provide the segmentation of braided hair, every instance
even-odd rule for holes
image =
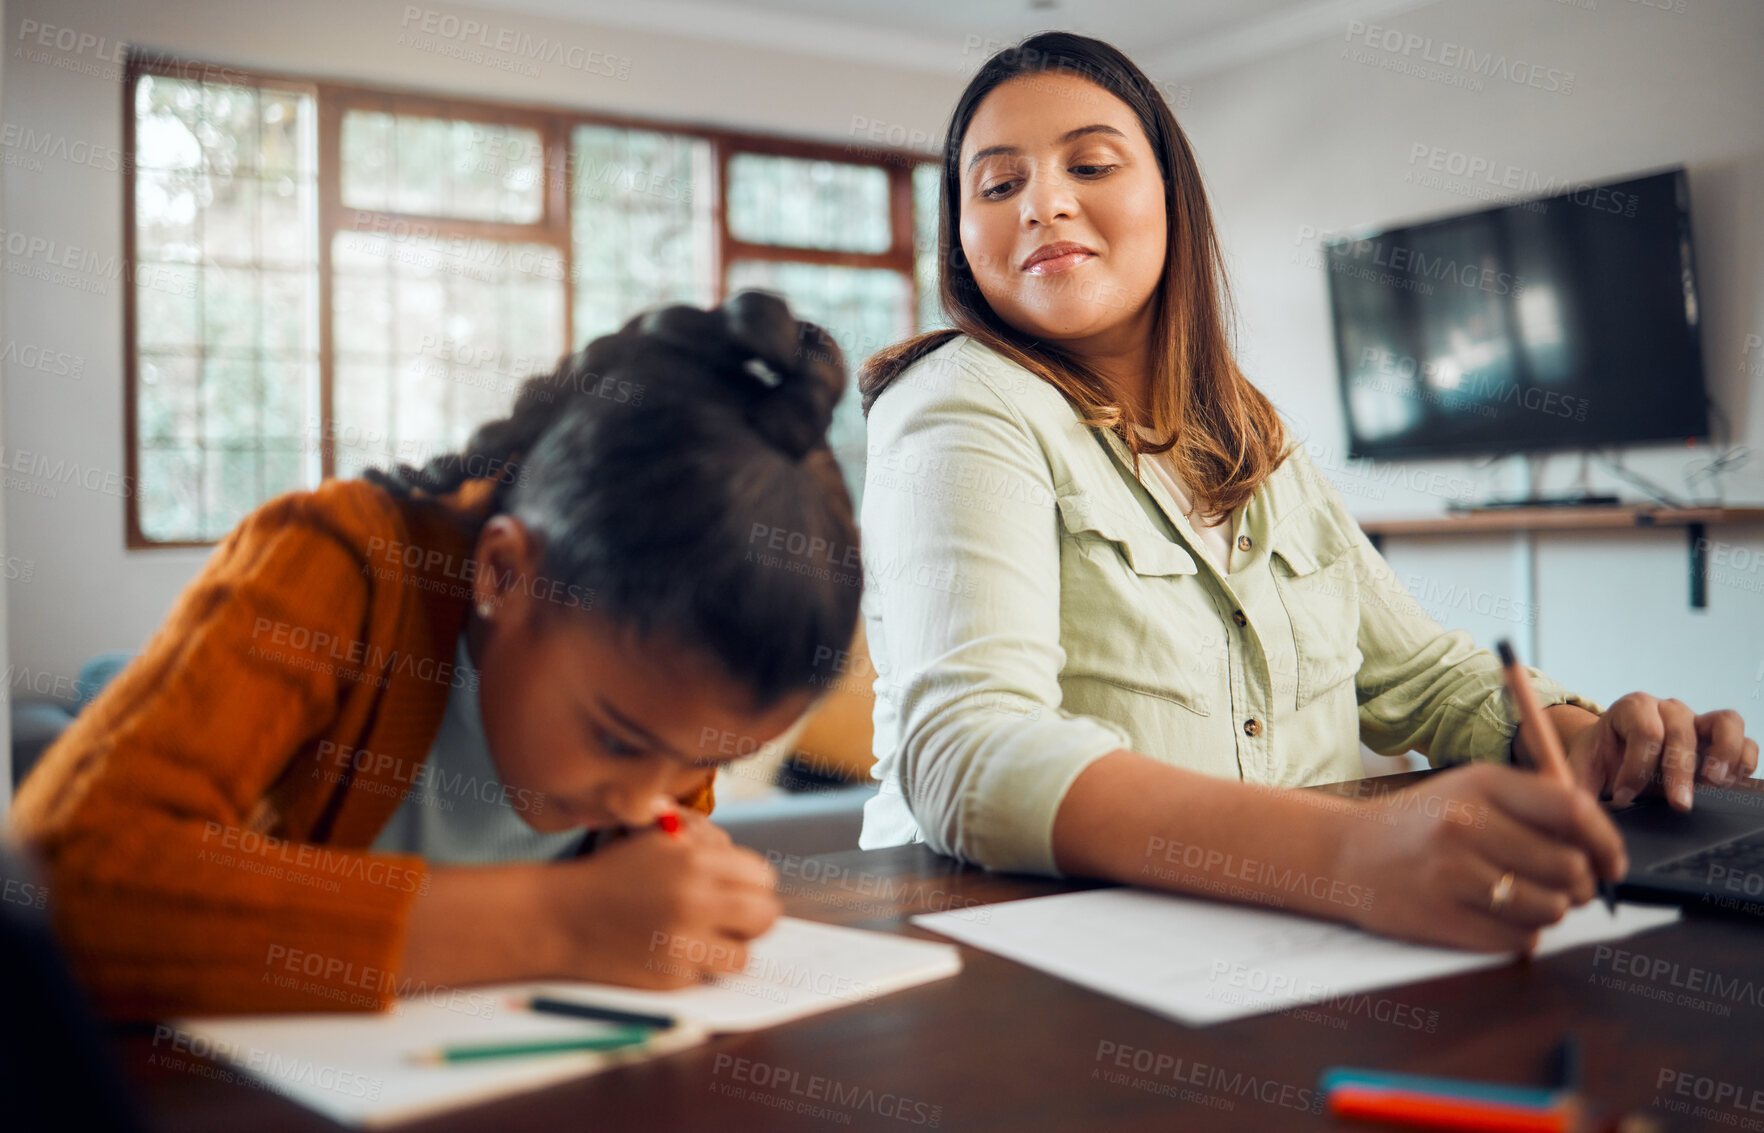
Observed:
[[[862,575],[853,507],[825,434],[846,382],[842,354],[823,328],[795,320],[782,300],[761,292],[742,292],[712,311],[677,305],[642,314],[522,385],[510,415],[477,428],[463,451],[363,475],[394,495],[446,494],[489,469],[496,479],[490,512],[516,516],[539,538],[544,575],[592,594],[591,608],[641,640],[658,638],[704,652],[766,708],[791,692],[820,684],[816,670],[847,647],[856,627]]]

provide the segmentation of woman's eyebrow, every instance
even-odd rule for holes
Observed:
[[[1064,144],[1090,134],[1104,134],[1122,138],[1126,136],[1122,131],[1110,125],[1098,123],[1076,128],[1067,132],[1057,140],[1058,144]],[[1014,145],[998,145],[979,150],[972,156],[968,164],[970,170],[979,161],[986,157],[997,155],[1020,153],[1020,148]]]

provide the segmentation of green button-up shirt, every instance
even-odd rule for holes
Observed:
[[[1360,742],[1385,755],[1418,749],[1433,763],[1507,759],[1516,719],[1504,695],[1499,661],[1462,630],[1446,631],[1415,602],[1348,512],[1338,491],[1299,446],[1233,516],[1228,572],[1220,573],[1178,505],[1143,460],[1137,475],[1127,446],[1109,430],[1088,427],[1057,389],[963,335],[922,359],[890,385],[872,407],[862,523],[866,580],[864,611],[875,680],[875,773],[883,787],[867,806],[860,844],[868,849],[916,840],[991,868],[1053,873],[1052,820],[1068,786],[1090,762],[1120,747],[1190,770],[1271,786],[1292,787],[1361,778]],[[1600,707],[1531,669],[1540,702]]]

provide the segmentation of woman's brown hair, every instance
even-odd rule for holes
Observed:
[[[922,334],[879,352],[866,361],[858,379],[866,414],[890,383],[917,360],[963,333],[1054,385],[1084,416],[1086,424],[1115,430],[1135,454],[1169,452],[1204,515],[1240,507],[1287,455],[1285,431],[1271,402],[1242,375],[1233,356],[1228,332],[1230,297],[1210,209],[1190,144],[1164,99],[1144,73],[1117,49],[1101,41],[1068,33],[1039,34],[992,56],[975,75],[956,105],[946,133],[938,231],[941,306],[953,327]],[[1116,95],[1134,111],[1154,152],[1164,182],[1168,238],[1165,276],[1156,296],[1148,420],[1140,422],[1162,440],[1154,444],[1141,438],[1100,374],[1054,344],[1025,335],[998,318],[982,294],[959,244],[960,154],[971,119],[986,96],[1005,81],[1057,70],[1073,73]]]

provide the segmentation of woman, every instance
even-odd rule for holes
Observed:
[[[1623,803],[1658,777],[1677,806],[1689,807],[1693,779],[1717,784],[1752,772],[1758,752],[1733,711],[1697,715],[1680,703],[1631,693],[1604,711],[1533,670],[1528,673],[1586,791],[1567,789],[1527,771],[1535,755],[1504,700],[1498,662],[1461,631],[1446,633],[1412,601],[1303,450],[1291,445],[1271,404],[1238,370],[1227,343],[1222,263],[1194,157],[1180,127],[1141,71],[1108,44],[1053,32],[997,54],[977,73],[956,107],[946,138],[940,224],[943,306],[956,329],[921,336],[874,357],[861,378],[872,446],[862,520],[868,554],[866,627],[877,672],[876,747],[883,790],[867,807],[862,846],[917,840],[993,868],[1084,875],[1269,903],[1395,935],[1482,950],[1527,949],[1539,931],[1627,869],[1621,840],[1594,797],[1608,789]],[[1385,754],[1420,749],[1436,765],[1472,763],[1374,804],[1281,789],[1360,777],[1360,741]]]
[[[557,976],[666,988],[746,965],[746,948],[779,914],[771,867],[708,823],[713,772],[727,756],[783,732],[811,706],[817,654],[848,643],[859,615],[856,578],[794,571],[753,554],[755,532],[782,530],[840,548],[855,546],[855,517],[825,436],[845,375],[833,341],[770,297],[746,293],[713,312],[677,306],[639,318],[523,386],[511,416],[479,428],[465,453],[271,500],[224,540],[145,650],[48,753],[16,797],[15,828],[47,861],[56,928],[83,980],[111,1015],[381,1007],[397,994],[447,994],[456,984]],[[572,860],[585,832],[635,830]],[[656,829],[680,805],[678,837]]]

